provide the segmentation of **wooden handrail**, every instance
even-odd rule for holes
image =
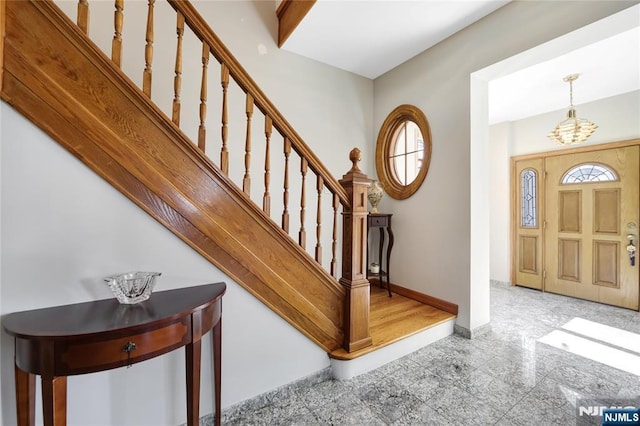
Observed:
[[[340,184],[327,169],[283,116],[262,91],[236,59],[225,46],[190,2],[175,0],[167,0],[170,5],[178,12],[182,14],[187,24],[198,38],[209,46],[214,57],[227,68],[229,73],[244,92],[252,97],[256,107],[264,114],[271,118],[274,127],[285,137],[289,140],[293,149],[302,157],[306,159],[309,168],[317,175],[322,177],[325,185],[330,191],[338,196],[341,203],[345,209],[350,210],[351,204],[346,192]]]

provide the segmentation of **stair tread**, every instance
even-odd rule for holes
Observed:
[[[372,339],[372,345],[357,351],[349,353],[343,348],[337,349],[329,354],[331,358],[343,360],[351,360],[370,353],[410,336],[456,318],[456,315],[447,312],[434,307],[394,293],[392,297],[388,297],[387,291],[372,285],[370,296],[371,300],[370,311],[370,332]]]

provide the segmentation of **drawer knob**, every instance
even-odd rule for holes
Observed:
[[[136,349],[136,344],[133,342],[129,341],[123,348],[123,352],[130,354],[132,351]]]
[[[131,357],[131,352],[135,350],[136,349],[136,345],[134,342],[128,341],[126,345],[123,348],[123,352],[127,353],[127,360],[128,362],[127,367],[128,369],[131,365],[130,361]]]

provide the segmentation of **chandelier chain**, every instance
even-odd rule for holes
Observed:
[[[573,80],[571,80],[569,81],[570,87],[570,105],[572,109],[573,107],[573,90],[572,88]]]

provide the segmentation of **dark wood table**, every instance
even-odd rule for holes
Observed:
[[[367,236],[370,229],[375,228],[379,229],[378,253],[379,271],[378,273],[371,271],[369,261],[369,248],[367,244],[367,278],[378,278],[380,286],[382,288],[385,278],[389,297],[393,297],[390,288],[390,259],[391,253],[394,243],[394,236],[391,225],[392,214],[380,213],[369,213],[367,223]],[[385,229],[389,237],[386,253],[386,264],[383,264],[383,259],[382,255],[385,238]]]
[[[215,380],[215,424],[220,425],[221,397],[221,300],[226,288],[224,282],[152,293],[149,300],[133,305],[122,305],[115,299],[103,300],[14,313],[4,319],[4,329],[15,338],[15,376],[18,426],[35,425],[35,374],[42,377],[43,420],[45,425],[66,425],[66,398],[67,376],[103,371],[142,362],[184,346],[186,355],[187,425],[197,425],[199,420],[201,349],[201,337],[213,329],[213,357]]]

